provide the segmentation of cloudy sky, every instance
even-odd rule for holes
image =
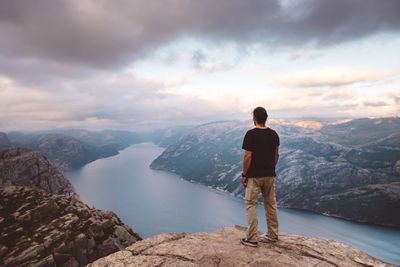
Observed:
[[[265,106],[271,117],[288,119],[317,118],[326,119],[389,116],[400,115],[400,0],[201,0],[161,0],[157,1],[139,0],[67,0],[63,1],[45,0],[0,0],[0,131],[68,128],[141,130],[183,124],[194,124],[227,119],[248,119],[253,108],[259,105]]]

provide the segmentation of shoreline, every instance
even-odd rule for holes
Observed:
[[[388,228],[394,230],[400,230],[400,226],[387,224],[377,224],[365,221],[351,219],[343,216],[333,214],[317,212],[317,211],[301,208],[282,205],[277,204],[277,208],[295,210],[321,215],[331,218],[342,220],[348,222],[371,226],[378,227]],[[219,192],[238,199],[244,200],[244,197],[240,195],[237,195],[233,193],[211,185],[206,185],[200,182],[192,180],[187,179],[175,172],[163,169],[155,169],[151,168],[153,170],[159,171],[163,171],[177,176],[182,179],[191,183],[200,185],[212,190],[212,191]],[[258,202],[263,205],[261,201]],[[149,167],[150,168],[150,164]]]

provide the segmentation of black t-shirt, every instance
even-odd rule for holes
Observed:
[[[252,152],[251,164],[246,175],[248,177],[257,177],[272,176],[276,176],[275,169],[275,153],[276,149],[280,144],[279,137],[277,133],[273,130],[269,128],[263,129],[255,128],[248,131],[245,136],[243,142],[242,149]]]

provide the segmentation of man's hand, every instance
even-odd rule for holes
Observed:
[[[243,160],[242,184],[245,188],[247,185],[247,177],[243,176],[243,174],[247,174],[249,168],[251,163],[252,153],[251,151],[247,151],[246,149]]]
[[[245,188],[247,185],[247,177],[242,177],[242,184]]]

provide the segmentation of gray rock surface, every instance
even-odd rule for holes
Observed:
[[[33,188],[42,189],[51,193],[78,197],[74,190],[73,186],[56,167],[54,167],[40,152],[34,152],[29,149],[23,148],[7,148],[5,149],[0,149],[0,187],[13,186],[28,186]]]
[[[92,209],[76,198],[53,194],[40,190],[27,187],[18,187],[10,186],[0,189],[0,266],[82,266],[104,256],[122,249],[141,239],[139,235],[133,232],[131,228],[123,224],[114,212]]]
[[[1,132],[0,133],[0,148],[7,148],[12,146],[12,145],[9,140],[7,135],[5,133]]]
[[[242,246],[240,239],[244,237],[244,228],[236,226],[224,228],[212,233],[179,234],[167,233],[143,240],[132,245],[123,250],[97,260],[89,265],[89,267],[124,266],[395,266],[383,262],[368,255],[343,243],[331,240],[319,238],[308,238],[300,236],[280,233],[279,241],[275,243],[260,243],[258,248]]]

